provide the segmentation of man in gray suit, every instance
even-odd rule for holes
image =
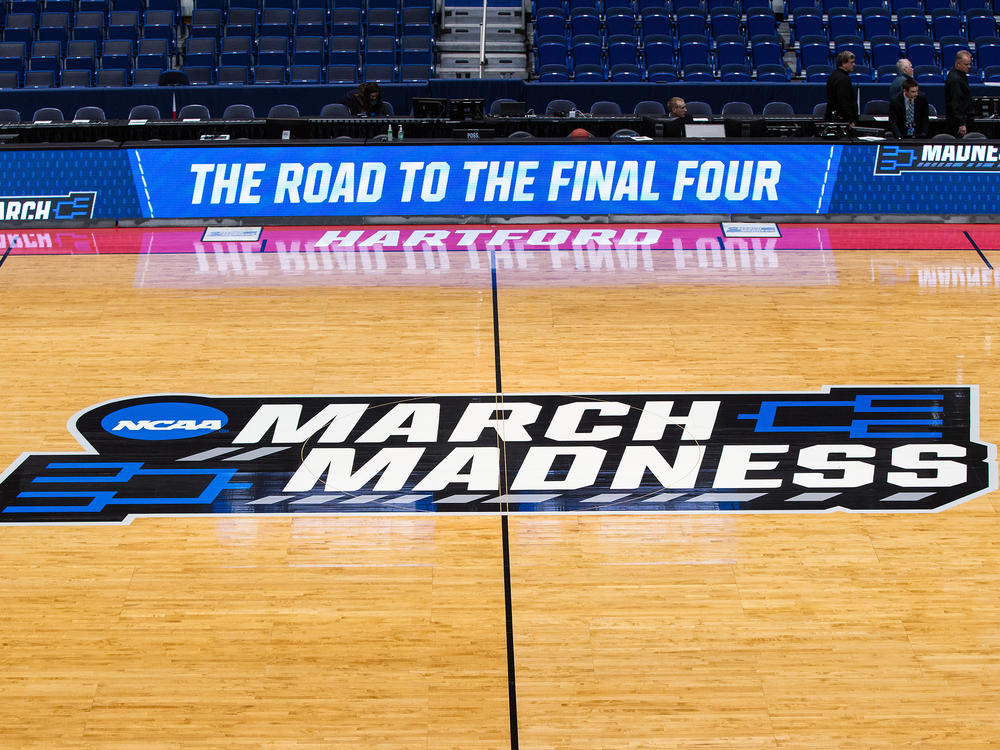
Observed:
[[[889,101],[891,101],[902,93],[903,87],[903,82],[907,79],[913,77],[913,67],[911,61],[906,58],[902,58],[896,63],[897,75],[891,83],[889,91]]]

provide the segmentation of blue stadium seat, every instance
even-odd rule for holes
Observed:
[[[984,9],[973,9],[966,13],[966,33],[968,38],[973,40],[982,37],[992,37],[996,36],[996,21],[991,11]]]
[[[807,82],[825,82],[834,69],[831,65],[825,64],[815,64],[808,66],[805,70]]]
[[[690,35],[699,35],[704,36],[706,32],[707,22],[707,17],[705,12],[701,7],[695,6],[687,6],[678,10],[676,22],[676,31],[678,38]]]
[[[800,69],[807,70],[812,66],[821,65],[826,66],[830,64],[831,58],[828,39],[824,36],[815,35],[801,38],[799,42],[800,46],[799,54],[800,58]]]
[[[740,15],[735,8],[730,7],[714,8],[710,13],[709,27],[712,37],[717,39],[721,36],[741,34],[741,26]]]
[[[783,83],[789,81],[791,77],[791,73],[783,63],[781,64],[764,64],[756,67],[757,76],[757,80],[762,82]]]
[[[966,51],[970,51],[970,46],[968,40],[961,36],[947,36],[939,39],[940,47],[940,58],[942,66],[946,70],[953,67],[957,53],[962,50]]]
[[[403,8],[401,19],[401,32],[403,36],[432,36],[434,32],[430,11],[426,8],[413,8]]]
[[[244,86],[248,85],[250,77],[248,67],[241,65],[220,65],[217,72],[217,81],[219,85]]]
[[[742,82],[751,81],[752,79],[750,66],[745,64],[725,64],[720,66],[721,76],[721,80],[725,82]]]
[[[687,111],[689,115],[696,117],[710,116],[713,114],[711,106],[705,102],[696,100],[696,101],[687,101]]]
[[[366,21],[367,36],[396,36],[396,12],[394,8],[380,7],[382,8],[374,8],[369,5]]]
[[[295,23],[294,32],[296,37],[305,36],[311,36],[326,37],[328,32],[327,25],[327,21],[325,8],[304,8],[300,6],[295,18]]]
[[[279,66],[287,69],[289,62],[288,38],[281,36],[264,36],[257,39],[256,65],[261,66]]]
[[[638,65],[618,64],[611,67],[610,81],[629,81],[634,82],[643,80],[643,71]]]
[[[940,8],[932,12],[932,31],[934,39],[940,41],[943,37],[952,36],[960,36],[962,30],[960,17],[957,11],[949,7],[947,8]]]
[[[914,77],[920,84],[929,83],[943,83],[945,78],[940,68],[935,65],[919,65],[914,67]]]
[[[818,9],[810,6],[800,8],[795,12],[791,26],[794,39],[800,41],[806,37],[819,36],[826,37],[822,16]]]
[[[58,86],[58,81],[57,72],[50,70],[33,70],[30,66],[31,61],[29,59],[29,68],[24,77],[23,88],[52,88]]]
[[[1000,81],[1000,65],[994,65],[984,70],[984,77],[986,81],[992,82],[996,82]]]
[[[317,36],[299,36],[295,38],[292,53],[292,66],[315,66],[322,69],[327,63],[325,38]]]
[[[199,37],[218,38],[220,35],[221,23],[221,11],[214,9],[197,9],[193,11],[189,33],[191,38],[195,38]]]
[[[570,17],[569,28],[571,38],[576,36],[585,35],[601,36],[601,25],[599,17],[595,10],[587,8],[578,8],[572,12]]]
[[[254,69],[253,76],[255,85],[282,85],[286,83],[287,65],[274,65],[268,64],[262,65],[258,64]]]
[[[432,42],[431,38],[427,36],[409,36],[403,38],[402,42],[401,57],[401,65],[419,65],[432,66],[434,57]]]
[[[269,8],[262,11],[258,34],[261,36],[282,36],[286,38],[290,37],[292,33],[292,13],[291,9],[281,8]]]
[[[335,36],[346,36],[361,37],[361,14],[359,9],[351,8],[335,8],[331,16],[331,34]]]
[[[889,9],[886,0],[857,0],[856,5],[856,9],[858,13],[862,14],[867,10],[874,10],[872,9],[883,10],[889,13]]]
[[[622,65],[636,65],[638,58],[638,46],[635,39],[622,35],[609,39],[607,51],[607,61],[609,69]]]
[[[724,35],[716,38],[716,63],[721,71],[725,65],[748,65],[749,61],[746,44],[741,36],[733,35]]]
[[[646,71],[648,80],[652,82],[674,82],[679,80],[675,65],[666,63],[656,63],[651,65],[647,65]]]
[[[565,63],[561,64],[548,64],[542,67],[538,79],[541,82],[566,82],[570,81],[570,76],[569,71]]]
[[[219,67],[238,67],[249,68],[252,61],[252,41],[250,37],[244,36],[229,37],[222,37],[219,55]]]
[[[358,79],[358,64],[352,65],[332,64],[327,67],[326,74],[326,80],[328,84],[347,83],[356,83]]]
[[[103,68],[97,71],[96,85],[100,87],[126,87],[128,82],[127,71],[123,69],[117,68],[105,69]]]
[[[934,65],[940,67],[937,60],[933,42],[929,37],[923,36],[911,36],[905,38],[906,57],[910,59],[915,68],[919,65]]]
[[[775,36],[760,35],[751,39],[751,57],[755,68],[759,69],[764,65],[778,65],[782,64],[783,54],[781,40]]]
[[[574,65],[573,72],[573,80],[580,82],[603,82],[605,79],[603,65],[582,63]]]
[[[184,57],[184,65],[195,67],[214,67],[218,64],[217,51],[218,44],[216,38],[206,37],[194,37],[187,40]]]
[[[334,65],[350,65],[358,67],[360,59],[360,51],[359,42],[356,37],[344,36],[337,36],[330,39],[329,54],[329,64]]]
[[[690,65],[709,65],[709,49],[708,40],[704,35],[689,34],[679,38],[679,57],[682,68],[686,69]]]
[[[856,15],[853,8],[839,6],[831,9],[828,18],[828,34],[830,38],[835,39],[842,36],[853,36],[858,35],[859,29]]]
[[[862,15],[862,28],[864,39],[870,41],[876,37],[891,35],[892,31],[891,17],[887,10],[880,8],[869,8],[864,11]]]
[[[651,74],[653,66],[662,65],[667,65],[674,66],[676,63],[676,53],[673,42],[668,38],[663,37],[652,40],[647,40],[644,46],[644,62],[647,72]]]
[[[289,83],[294,84],[320,84],[322,81],[322,66],[317,64],[293,64],[289,70]]]
[[[162,70],[169,67],[168,57],[169,53],[169,46],[167,40],[163,39],[141,39],[138,44],[135,63],[135,68],[154,68]]]
[[[37,33],[37,39],[44,41],[58,41],[63,48],[69,39],[70,34],[69,27],[69,14],[62,12],[53,12],[48,11],[41,13]]]
[[[940,9],[950,9],[952,4],[950,0],[924,0],[924,7],[925,13],[933,15],[934,11]]]
[[[976,65],[981,70],[985,70],[992,66],[1000,65],[1000,39],[993,37],[980,37],[975,39],[976,51]]]
[[[887,116],[889,113],[889,101],[884,99],[873,99],[866,102],[862,110],[862,114],[874,116]]]
[[[603,63],[603,54],[602,45],[599,38],[589,35],[573,37],[571,51],[574,67],[581,65],[592,65],[601,66]]]
[[[834,37],[834,49],[836,54],[846,51],[852,52],[855,55],[856,63],[855,67],[864,63],[866,58],[865,54],[864,43],[861,37],[857,35],[844,35],[839,37]]]
[[[14,89],[19,88],[20,80],[17,72],[5,70],[0,70],[0,89]],[[0,112],[4,112],[1,109]]]
[[[899,44],[899,40],[892,36],[876,36],[870,40],[871,47],[870,50],[872,67],[878,69],[884,66],[890,65],[895,66],[896,62],[901,56],[901,52]]]
[[[876,70],[875,80],[880,83],[890,83],[894,80],[898,73],[895,63],[891,65],[881,65]]]
[[[148,67],[150,68],[138,68],[134,71],[133,76],[132,85],[136,87],[150,86],[158,86],[161,74],[164,72],[165,68]]]
[[[608,37],[620,35],[635,35],[635,17],[630,8],[616,7],[608,10],[605,19],[605,30]],[[671,23],[670,17],[665,14],[661,15],[669,29]]]
[[[700,81],[711,82],[715,80],[714,70],[711,65],[693,63],[695,64],[688,64],[683,66],[683,79],[686,81]]]
[[[430,79],[432,72],[432,66],[428,64],[416,63],[405,63],[400,65],[398,79],[401,82],[424,82]]]
[[[773,35],[777,33],[777,26],[775,14],[770,7],[755,7],[747,10],[746,32],[748,37],[751,37],[763,34],[768,35]],[[820,18],[820,29],[822,28]]]
[[[652,36],[665,35],[673,36],[673,23],[671,17],[654,9],[648,9],[642,14],[641,26],[643,38],[648,38]]]
[[[899,10],[897,20],[897,27],[900,38],[905,39],[916,36],[926,36],[929,31],[927,21],[923,13],[922,9],[915,7],[907,7]]]
[[[91,87],[93,84],[93,78],[91,72],[87,70],[75,69],[67,69],[62,72],[61,88],[76,88]]]
[[[545,36],[565,36],[566,20],[560,9],[559,12],[554,12],[536,17],[534,24],[534,28],[536,39]]]
[[[190,85],[196,86],[199,85],[214,85],[215,81],[215,66],[210,67],[198,66],[184,66],[181,70],[188,77]]]
[[[381,83],[390,83],[395,81],[395,66],[386,64],[365,64],[365,81]]]
[[[34,39],[35,35],[35,18],[33,14],[19,13],[10,13],[7,17],[3,32],[3,41],[10,42],[22,42],[26,45],[30,44]]]
[[[851,79],[854,84],[873,82],[874,78],[871,70],[869,67],[861,65],[855,65],[854,70],[849,74]]]

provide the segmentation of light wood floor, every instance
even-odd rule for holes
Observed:
[[[497,517],[395,516],[388,517],[138,518],[129,526],[0,527],[0,748],[510,748],[501,541]],[[511,516],[510,547],[519,742],[521,748],[981,748],[1000,738],[1000,528],[996,493],[938,514]],[[495,379],[489,262],[462,271],[462,280],[344,285],[304,274],[300,282],[230,277],[192,283],[192,256],[9,257],[1,269],[0,461],[5,467],[23,451],[75,450],[64,422],[78,410],[110,398],[156,392],[333,394],[492,392]],[[834,384],[980,384],[982,439],[1000,442],[1000,375],[993,349],[999,288],[983,281],[976,253],[829,251],[781,257],[783,273],[687,273],[659,260],[651,273],[584,272],[540,263],[530,275],[501,263],[498,273],[503,385],[511,392],[806,390]]]

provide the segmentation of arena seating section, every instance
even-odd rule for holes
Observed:
[[[436,15],[432,0],[196,0],[191,19],[179,19],[177,0],[9,0],[0,6],[0,88],[156,86],[162,71],[180,67],[194,85],[352,84],[361,80],[402,83],[426,81],[434,77]],[[973,53],[972,82],[1000,81],[1000,42],[995,15],[985,0],[911,0],[858,0],[789,0],[777,14],[766,0],[707,0],[700,6],[684,0],[537,0],[531,14],[535,75],[540,82],[605,81],[636,82],[783,82],[798,79],[819,83],[829,75],[837,52],[850,48],[858,58],[853,76],[858,83],[891,81],[899,56],[909,56],[921,83],[941,83],[961,48]]]
[[[161,71],[180,66],[194,85],[299,84],[426,81],[433,75],[435,26],[431,0],[381,0],[267,0],[196,0],[189,25],[179,17],[177,0],[11,0],[0,6],[0,20],[4,29],[0,49],[0,88],[25,88],[157,85]]]
[[[836,54],[847,49],[856,54],[855,82],[889,81],[896,75],[895,62],[903,55],[912,60],[918,82],[942,83],[959,49],[969,50],[978,69],[970,72],[970,81],[995,80],[1000,80],[1000,41],[997,37],[997,20],[985,0],[960,0],[957,7],[944,0],[855,0],[788,0],[778,15],[766,0],[708,0],[700,5],[684,0],[568,0],[563,4],[539,0],[533,15],[537,74],[539,81],[779,81],[800,78],[815,82],[824,81],[832,70]]]

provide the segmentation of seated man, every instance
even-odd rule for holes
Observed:
[[[902,93],[893,98],[890,102],[890,113],[889,120],[892,131],[896,138],[925,138],[928,134],[929,107],[925,96],[919,92],[918,82],[912,78],[907,78],[902,85]]]

